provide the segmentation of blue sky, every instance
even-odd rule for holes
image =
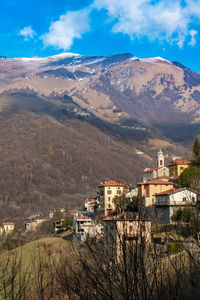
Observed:
[[[1,0],[0,19],[0,30],[1,50],[0,55],[4,55],[8,57],[35,56],[45,56],[54,55],[64,51],[78,53],[85,55],[108,55],[126,52],[130,52],[139,57],[147,57],[160,56],[167,59],[179,61],[188,67],[200,73],[200,0],[104,0],[42,0],[28,0]]]

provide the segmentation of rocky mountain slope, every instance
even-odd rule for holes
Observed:
[[[30,58],[0,59],[0,152],[1,156],[0,165],[0,182],[1,192],[0,199],[0,217],[28,215],[34,211],[42,210],[46,212],[48,208],[67,205],[75,206],[83,200],[86,196],[95,192],[96,185],[103,180],[111,178],[133,184],[137,182],[141,170],[145,167],[155,165],[156,151],[161,146],[170,159],[171,155],[183,155],[186,159],[190,156],[188,150],[195,137],[199,132],[200,116],[200,75],[193,72],[177,62],[170,62],[160,58],[139,59],[128,53],[105,57],[89,56],[83,56],[71,53],[64,53],[59,55],[45,58]]]

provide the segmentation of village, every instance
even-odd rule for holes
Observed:
[[[177,211],[189,207],[192,209],[198,206],[198,190],[187,187],[178,187],[177,182],[184,170],[191,166],[191,161],[180,159],[173,159],[166,167],[165,162],[165,156],[161,149],[157,152],[157,160],[154,168],[146,168],[141,175],[142,179],[137,185],[128,188],[122,183],[112,180],[105,181],[100,183],[97,188],[97,194],[85,200],[84,206],[81,210],[71,211],[61,208],[49,212],[49,216],[44,218],[42,214],[35,214],[25,219],[25,234],[38,231],[42,226],[48,232],[56,236],[62,236],[66,231],[74,242],[84,243],[89,238],[98,241],[102,240],[109,243],[112,239],[112,244],[117,244],[117,240],[124,238],[133,241],[138,240],[140,243],[142,239],[146,243],[152,243],[152,228],[155,224],[166,225],[174,224]],[[14,233],[15,225],[13,222],[4,222],[0,230],[0,235],[8,235]]]
[[[178,274],[180,266],[184,264],[183,275],[187,276],[187,259],[191,257],[192,261],[199,257],[200,234],[199,227],[199,165],[200,161],[199,150],[196,159],[193,154],[191,161],[176,157],[170,160],[160,148],[156,155],[153,168],[145,168],[141,174],[141,180],[135,186],[111,179],[98,184],[95,194],[85,200],[81,209],[73,210],[66,208],[57,208],[48,212],[45,217],[42,213],[37,213],[24,219],[24,227],[20,233],[14,222],[4,222],[0,230],[1,250],[8,255],[8,261],[13,253],[22,253],[23,257],[31,263],[29,271],[37,280],[37,274],[41,274],[41,278],[49,273],[49,266],[55,273],[54,282],[62,283],[63,277],[67,279],[67,288],[72,286],[76,294],[77,283],[80,279],[81,293],[85,292],[81,285],[82,282],[94,290],[94,296],[90,299],[96,299],[96,284],[99,280],[96,274],[100,277],[100,285],[105,285],[105,294],[115,282],[116,275],[120,274],[119,286],[121,286],[121,277],[129,288],[135,287],[141,279],[142,293],[147,284],[142,280],[150,275],[150,283],[152,278],[158,283],[167,276],[173,276],[172,270],[175,270],[174,282],[179,279]],[[59,286],[58,293],[65,293],[66,284],[64,280],[64,290]],[[119,293],[117,288],[116,299],[125,299],[119,297]],[[166,290],[166,284],[162,290],[162,296]],[[38,259],[32,259],[33,252]],[[189,177],[185,176],[189,170]],[[106,278],[110,278],[107,285]],[[43,281],[46,290],[46,281]],[[156,286],[153,280],[152,287]],[[84,274],[83,280],[80,274]],[[105,299],[104,296],[98,299]]]
[[[25,219],[24,228],[24,232],[25,236],[35,232],[42,232],[43,235],[47,235],[65,238],[69,239],[76,243],[84,243],[90,239],[96,242],[102,241],[106,244],[111,243],[116,251],[120,241],[125,239],[134,243],[142,242],[146,244],[154,243],[155,239],[152,233],[152,229],[155,225],[164,226],[169,226],[175,224],[178,216],[184,209],[189,207],[191,210],[198,209],[198,187],[178,186],[178,181],[184,170],[191,166],[191,161],[178,158],[174,158],[166,166],[165,161],[165,155],[161,149],[157,153],[157,157],[154,168],[145,168],[141,175],[141,179],[136,186],[127,187],[124,183],[118,182],[114,180],[108,180],[99,184],[95,195],[86,199],[82,209],[71,211],[64,208],[58,208],[49,212],[47,218],[40,213],[29,216]],[[12,236],[15,232],[15,226],[14,222],[4,222],[0,229],[0,236]]]

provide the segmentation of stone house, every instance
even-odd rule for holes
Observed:
[[[41,224],[43,222],[47,220],[47,219],[44,218],[39,215],[33,215],[25,219],[25,231],[28,232],[36,231]]]
[[[114,216],[109,216],[103,219],[104,223],[104,236],[105,246],[108,246],[109,252],[119,258],[123,249],[124,245],[133,247],[138,244],[144,243],[145,245],[151,242],[151,221],[140,216],[136,213],[132,213],[128,212],[130,213],[126,213]]]

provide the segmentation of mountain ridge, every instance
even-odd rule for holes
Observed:
[[[140,59],[129,53],[110,56],[83,56],[76,54],[63,54],[52,58],[18,59],[0,59],[0,152],[1,156],[0,165],[0,187],[2,192],[0,196],[0,217],[5,218],[10,215],[16,218],[40,211],[46,212],[50,209],[61,206],[79,207],[85,197],[95,194],[95,189],[99,182],[108,179],[113,179],[121,181],[127,184],[136,184],[140,179],[140,172],[146,167],[151,167],[155,165],[157,149],[161,147],[168,157],[169,162],[171,155],[178,155],[188,159],[193,139],[200,133],[200,87],[198,74],[182,66],[158,57],[146,59]]]

